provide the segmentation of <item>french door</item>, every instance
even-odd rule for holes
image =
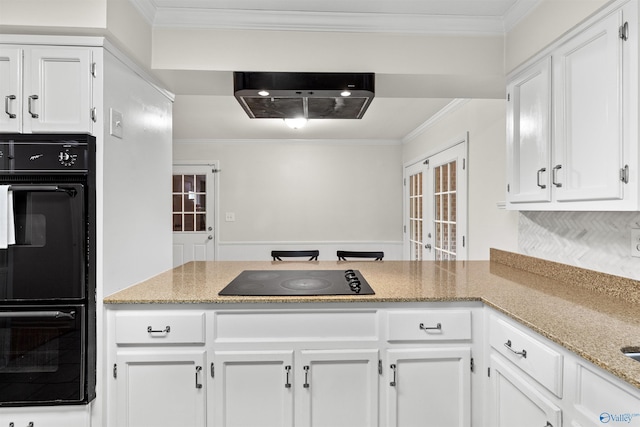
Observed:
[[[176,164],[173,168],[172,198],[173,202],[172,222],[173,232],[173,266],[175,267],[191,261],[215,261],[215,232],[214,227],[215,217],[214,213],[215,165],[180,165]]]
[[[467,145],[465,140],[420,162],[416,163],[405,168],[405,259],[414,260],[466,260],[467,248],[466,240],[467,226],[467,184],[466,157]]]

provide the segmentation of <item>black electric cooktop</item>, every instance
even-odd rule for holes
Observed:
[[[241,273],[220,292],[220,296],[303,296],[332,295],[373,295],[374,291],[358,270],[346,269],[348,270],[246,270]]]

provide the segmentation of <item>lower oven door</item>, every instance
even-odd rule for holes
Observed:
[[[80,183],[56,183],[44,185],[11,183],[15,217],[15,244],[0,250],[0,301],[22,301],[79,300],[85,297],[87,262],[87,227],[84,185]]]
[[[0,306],[0,406],[15,406],[85,403],[86,389],[86,343],[84,327],[85,309],[80,305],[15,307]]]

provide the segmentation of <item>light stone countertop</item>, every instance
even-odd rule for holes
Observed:
[[[104,300],[105,304],[200,304],[337,303],[449,302],[462,301],[479,301],[506,314],[517,321],[640,389],[640,363],[623,355],[620,349],[624,347],[640,347],[640,282],[632,280],[502,251],[491,249],[491,261],[424,262],[394,261],[245,262],[241,261],[191,262],[109,296]],[[327,270],[347,268],[359,270],[374,290],[376,295],[267,297],[218,296],[218,292],[244,270],[285,269]]]

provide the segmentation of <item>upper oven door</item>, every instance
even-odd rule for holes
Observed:
[[[30,184],[10,183],[14,198],[15,244],[0,250],[0,301],[79,300],[85,297],[87,258],[86,248],[87,242],[87,228],[85,212],[85,186],[81,183],[54,183]]]

